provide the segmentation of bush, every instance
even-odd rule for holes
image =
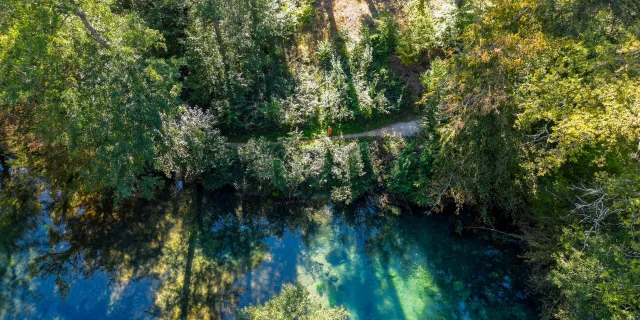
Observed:
[[[298,3],[297,4],[296,16],[299,29],[307,29],[312,27],[316,13],[314,5],[313,6],[314,0],[298,0],[294,2]]]
[[[348,93],[349,89],[347,76],[343,70],[342,63],[338,57],[334,55],[331,59],[331,69],[323,73],[323,81],[320,94],[320,107],[317,111],[318,113],[318,123],[323,126],[329,123],[339,123],[352,120],[354,115],[349,108],[350,103]]]
[[[353,85],[358,108],[357,109],[358,114],[368,118],[383,114],[388,114],[391,110],[395,109],[395,105],[391,104],[385,95],[384,84],[379,86],[380,75],[374,71],[370,71],[373,60],[373,50],[371,46],[367,45],[359,51],[357,46],[350,55],[350,61],[351,73],[353,77]]]
[[[192,182],[198,180],[205,174],[214,171],[226,171],[230,165],[230,151],[225,147],[226,140],[215,127],[216,122],[211,113],[196,109],[188,108],[182,114],[179,120],[170,120],[166,121],[163,137],[165,141],[160,151],[156,163],[156,167],[170,177],[173,173],[177,178]]]
[[[280,294],[274,297],[263,305],[248,306],[237,313],[238,319],[255,320],[287,320],[291,319],[306,320],[339,320],[348,319],[349,315],[342,306],[333,308],[327,308],[322,305],[317,295],[309,293],[306,289],[299,285],[285,284]]]
[[[374,55],[378,58],[382,58],[393,52],[396,48],[399,37],[396,24],[389,13],[381,13],[378,17],[374,19],[374,32],[367,35],[374,50]]]
[[[333,201],[344,204],[348,204],[370,189],[378,173],[374,167],[376,156],[366,143],[353,142],[346,144],[325,139],[313,144],[305,145],[300,141],[302,135],[298,132],[294,132],[288,137],[280,140],[281,144],[271,145],[263,138],[256,140],[252,139],[245,145],[238,148],[238,162],[241,172],[236,181],[237,188],[244,191],[252,190],[267,194],[277,193],[284,196],[291,197],[321,193],[329,193]]]
[[[252,139],[246,144],[238,148],[238,156],[240,164],[242,168],[242,183],[239,189],[246,190],[249,186],[253,184],[249,181],[257,181],[257,190],[262,192],[269,193],[281,186],[277,183],[280,179],[279,175],[280,171],[278,167],[279,165],[279,160],[265,139],[262,137],[259,139]]]

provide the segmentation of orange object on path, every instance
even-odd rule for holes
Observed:
[[[330,136],[331,136],[332,132],[332,128],[329,126],[327,131],[327,135]]]

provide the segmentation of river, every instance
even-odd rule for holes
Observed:
[[[524,269],[517,244],[506,242],[488,242],[473,236],[461,237],[453,231],[453,216],[441,214],[425,215],[423,208],[403,209],[388,205],[372,196],[343,208],[324,201],[279,201],[262,198],[242,198],[230,191],[209,193],[192,189],[169,188],[151,200],[138,200],[115,207],[102,197],[66,198],[64,193],[49,191],[40,180],[21,174],[1,183],[0,195],[0,319],[153,319],[157,318],[232,319],[237,308],[265,301],[279,292],[284,283],[300,284],[319,296],[326,305],[343,305],[354,319],[534,319],[534,314],[524,290]]]

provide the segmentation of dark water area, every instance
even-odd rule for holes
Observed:
[[[512,244],[497,244],[470,237],[460,237],[452,232],[452,217],[419,215],[381,207],[373,198],[364,199],[346,208],[336,207],[324,201],[282,202],[259,198],[243,199],[230,192],[206,193],[192,189],[168,190],[154,200],[139,200],[116,207],[98,197],[66,199],[63,193],[49,191],[40,181],[19,173],[1,183],[0,195],[0,319],[154,319],[158,318],[233,319],[236,308],[265,301],[279,292],[284,283],[300,284],[319,296],[326,305],[344,305],[353,319],[534,319],[534,315],[524,291],[524,275],[517,247]]]

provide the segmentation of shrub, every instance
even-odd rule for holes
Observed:
[[[163,134],[164,143],[158,153],[156,167],[169,176],[175,174],[177,178],[191,182],[197,180],[205,174],[214,171],[226,171],[231,161],[230,152],[225,145],[226,140],[215,127],[216,123],[215,119],[210,112],[204,112],[200,109],[188,108],[182,114],[179,120],[167,120]]]
[[[399,38],[397,25],[389,13],[380,13],[378,17],[373,20],[374,24],[374,31],[368,35],[369,40],[373,49],[374,55],[378,58],[386,57],[389,54],[393,52],[396,48]]]
[[[322,305],[317,295],[311,294],[304,288],[299,285],[295,286],[290,284],[285,284],[280,294],[274,297],[263,305],[253,305],[245,308],[238,312],[238,319],[265,320],[287,320],[291,319],[308,320],[337,320],[348,319],[348,314],[342,306],[333,308],[327,308]]]
[[[320,107],[317,111],[318,113],[318,121],[320,125],[324,125],[328,123],[338,123],[347,121],[353,119],[353,112],[349,109],[348,82],[347,76],[343,70],[342,63],[335,54],[331,59],[331,69],[323,73],[323,81],[320,94]]]

